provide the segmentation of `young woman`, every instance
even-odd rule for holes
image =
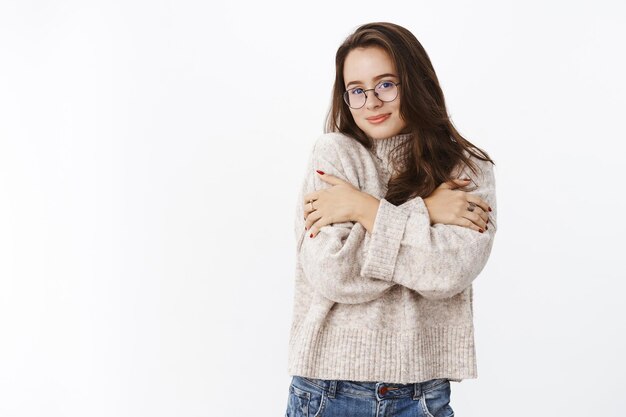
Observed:
[[[326,132],[318,138],[312,150],[296,210],[297,255],[292,327],[289,342],[288,372],[291,376],[286,416],[346,417],[353,416],[423,416],[448,417],[454,415],[450,402],[450,382],[477,377],[473,326],[472,283],[488,260],[495,234],[496,205],[493,160],[458,133],[448,117],[443,94],[429,57],[413,34],[399,25],[378,22],[362,25],[341,44],[336,55],[336,75]]]

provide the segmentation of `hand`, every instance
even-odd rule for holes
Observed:
[[[320,174],[320,178],[324,181],[333,185],[332,187],[312,192],[304,195],[304,208],[305,228],[311,232],[310,237],[315,237],[320,229],[327,224],[356,221],[356,208],[362,196],[362,192],[350,183],[330,174]],[[313,205],[309,204],[313,199]]]
[[[427,197],[423,199],[428,210],[431,221],[431,225],[437,223],[448,224],[452,224],[471,228],[480,232],[487,229],[489,205],[479,197],[463,191],[455,190],[458,186],[468,185],[469,180],[456,179],[441,184]],[[471,203],[476,205],[473,211],[467,210]]]

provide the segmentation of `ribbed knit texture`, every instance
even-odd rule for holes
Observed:
[[[375,140],[373,143],[372,153],[379,161],[381,166],[385,171],[386,174],[392,174],[396,172],[390,160],[391,152],[397,147],[411,139],[412,135],[410,134],[401,134],[392,137],[380,140]],[[401,162],[405,160],[409,155],[408,153],[404,153],[400,159]]]
[[[431,226],[424,200],[418,196],[396,207],[383,198],[393,169],[388,158],[390,150],[411,138],[409,134],[378,140],[370,151],[355,140],[340,133],[328,133],[319,137],[313,146],[296,206],[295,221],[296,261],[292,324],[289,340],[288,374],[314,378],[399,383],[414,383],[436,378],[448,378],[455,381],[477,377],[472,304],[472,283],[487,262],[494,241],[496,220],[495,180],[492,164],[473,158],[480,170],[478,176],[466,167],[459,167],[457,178],[470,177],[478,187],[472,193],[484,199],[491,207],[489,229],[482,233],[461,226],[437,224]],[[336,223],[322,227],[313,239],[304,228],[303,195],[333,186],[319,179],[318,169],[347,181],[381,200],[371,234],[358,222]]]

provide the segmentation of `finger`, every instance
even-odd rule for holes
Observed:
[[[315,210],[308,215],[305,222],[305,229],[308,230],[314,225],[314,223],[322,217],[317,210]]]
[[[480,206],[476,205],[472,211],[474,213],[481,217],[485,226],[488,221],[489,216],[488,213],[483,210]]]
[[[309,236],[311,238],[315,238],[319,232],[322,227],[333,223],[332,222],[328,217],[325,218],[321,216],[319,216],[318,220],[314,222],[309,230],[310,231]]]
[[[313,207],[312,204],[310,202],[306,202],[303,209],[304,215],[305,220],[306,218],[310,213],[315,211],[316,209],[314,206],[316,200],[313,201]]]
[[[465,218],[471,222],[472,222],[473,226],[472,229],[477,230],[481,233],[483,233],[486,228],[486,224],[484,219],[480,216],[474,212],[467,211],[464,215]]]
[[[468,193],[466,193],[466,197],[468,201],[473,202],[479,206],[480,208],[486,212],[490,211],[489,208],[490,208],[489,204],[479,197],[475,195]]]
[[[485,230],[488,229],[487,222],[488,224],[489,218],[489,214],[477,206],[475,210],[475,211],[481,217],[484,222],[485,226]]]
[[[458,186],[463,186],[469,184],[470,180],[468,179],[452,179],[452,180],[443,183],[438,187],[442,188],[453,189],[460,187]]]
[[[308,228],[308,232],[309,238],[314,238],[318,233],[318,231],[320,227],[318,223],[319,223],[319,218],[318,221],[313,223],[309,229]]]
[[[323,173],[323,172],[318,170],[316,171],[318,174],[319,178],[326,182],[331,184],[334,185],[340,184],[346,182],[341,179],[333,175],[327,173]]]
[[[465,217],[460,217],[462,218],[457,218],[457,219],[454,224],[465,227],[469,228],[478,232],[482,229],[478,226],[471,220]]]
[[[308,201],[304,201],[303,212],[306,214],[316,210],[317,209],[316,205],[318,200],[306,200]]]
[[[303,196],[303,202],[305,205],[309,203],[312,199],[314,201],[318,199],[319,195],[319,190],[307,194]]]

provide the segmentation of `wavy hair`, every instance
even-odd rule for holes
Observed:
[[[348,106],[343,99],[345,84],[343,73],[345,60],[349,52],[356,48],[373,46],[382,48],[387,52],[394,63],[400,79],[400,114],[407,124],[407,131],[412,133],[412,139],[403,143],[391,153],[390,158],[399,173],[389,181],[385,199],[397,205],[417,196],[426,198],[442,183],[454,178],[453,170],[465,164],[476,174],[477,168],[464,151],[483,161],[488,161],[495,165],[487,153],[475,146],[458,133],[451,121],[446,108],[443,92],[429,57],[419,41],[410,31],[396,24],[385,22],[375,22],[362,25],[346,38],[337,50],[335,61],[336,71],[331,104],[325,123],[325,132],[341,132],[355,139],[368,149],[372,149],[373,144],[370,139],[356,124]],[[470,192],[468,186],[457,188]]]

